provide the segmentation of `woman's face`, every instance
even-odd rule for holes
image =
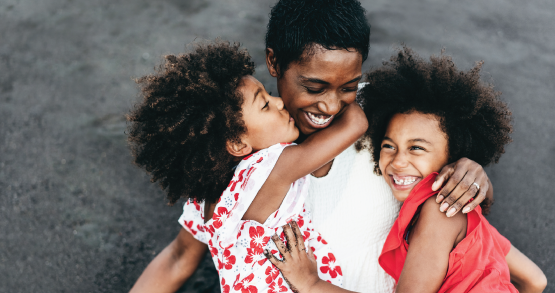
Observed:
[[[278,78],[277,83],[278,90],[286,108],[294,119],[297,126],[303,134],[308,135],[318,130],[329,126],[335,116],[347,105],[355,101],[358,83],[361,78],[362,55],[353,49],[329,50],[317,45],[310,56],[305,56],[303,62],[292,62],[281,77],[275,69],[275,63],[273,63],[273,50],[267,49],[267,64],[271,75]]]
[[[393,194],[398,201],[404,202],[413,188],[424,178],[430,174],[439,171],[448,161],[448,141],[443,131],[441,130],[439,122],[435,115],[425,114],[417,112],[406,114],[397,114],[393,116],[389,123],[383,140],[381,146],[379,165],[380,170],[387,184],[391,187]]]

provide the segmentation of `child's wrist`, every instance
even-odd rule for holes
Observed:
[[[299,290],[298,293],[316,293],[321,291],[319,288],[326,282],[322,280],[318,277],[317,277],[312,281],[306,283],[308,283],[306,287],[302,289]]]

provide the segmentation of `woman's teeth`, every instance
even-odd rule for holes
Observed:
[[[333,116],[332,114],[331,116],[325,115],[316,115],[312,113],[308,112],[307,112],[309,119],[314,123],[320,125],[326,124]]]
[[[398,178],[393,177],[395,184],[400,185],[408,185],[413,183],[418,179],[415,177],[413,177],[401,179],[402,178],[396,179]]]

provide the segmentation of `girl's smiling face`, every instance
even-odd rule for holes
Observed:
[[[284,108],[284,104],[281,98],[271,96],[260,82],[252,76],[244,76],[238,89],[243,96],[242,117],[247,129],[247,133],[242,136],[242,143],[252,147],[252,151],[257,151],[271,146],[278,143],[289,142],[295,141],[299,137],[299,132],[292,117],[290,116],[288,111]]]
[[[430,174],[439,171],[442,167],[448,163],[448,141],[445,133],[441,130],[438,117],[431,114],[423,114],[419,112],[412,112],[407,114],[395,114],[391,119],[388,125],[381,147],[379,163],[379,168],[387,183],[391,187],[393,194],[398,201],[404,202],[413,188],[424,178]]]

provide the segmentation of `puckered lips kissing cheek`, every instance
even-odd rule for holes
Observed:
[[[303,112],[305,116],[306,120],[311,127],[316,128],[326,128],[331,122],[335,116],[336,115],[327,115],[314,113],[306,111],[303,111]]]

